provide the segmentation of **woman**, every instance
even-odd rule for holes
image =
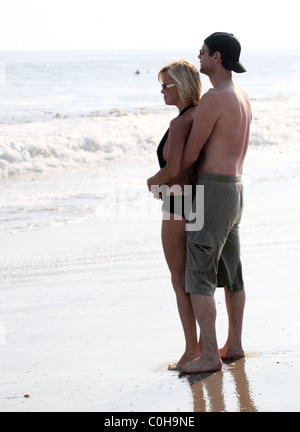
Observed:
[[[176,294],[179,313],[184,332],[186,347],[185,352],[177,363],[169,366],[169,370],[178,370],[188,362],[200,356],[200,349],[197,337],[196,322],[189,294],[185,293],[186,232],[185,228],[186,222],[184,208],[184,185],[193,185],[194,169],[184,172],[180,171],[185,145],[193,123],[195,110],[201,96],[201,85],[199,73],[193,64],[185,60],[179,60],[165,66],[159,73],[158,78],[162,85],[162,92],[166,104],[176,106],[179,111],[179,115],[171,121],[170,126],[159,145],[157,152],[161,169],[147,181],[148,187],[157,198],[161,197],[161,185],[168,185],[167,191],[163,199],[162,242],[165,256],[171,275],[172,283]],[[170,196],[170,187],[174,192],[175,196]]]

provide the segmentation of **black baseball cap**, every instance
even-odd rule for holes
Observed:
[[[221,53],[222,59],[226,64],[229,69],[237,73],[242,73],[247,71],[244,67],[240,62],[239,59],[241,51],[241,46],[239,41],[234,35],[230,33],[220,32],[216,32],[211,35],[204,40],[204,42],[209,48],[213,53],[217,51]]]

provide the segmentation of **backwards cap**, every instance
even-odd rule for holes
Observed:
[[[236,37],[232,34],[223,32],[216,32],[211,35],[205,39],[204,43],[208,46],[211,52],[220,52],[222,56],[222,60],[225,61],[227,67],[231,70],[237,73],[241,73],[246,72],[246,70],[239,60],[240,55],[241,51],[241,47],[240,43]]]

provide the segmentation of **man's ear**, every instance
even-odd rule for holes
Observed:
[[[221,62],[222,60],[221,53],[217,51],[213,54],[213,59],[217,62]]]

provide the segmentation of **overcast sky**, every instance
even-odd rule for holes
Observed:
[[[137,0],[3,0],[0,15],[0,50],[108,49],[165,48],[200,48],[205,37],[216,31],[227,31],[235,34],[243,46],[250,47],[293,47],[300,49],[298,0],[277,1],[261,0],[218,0],[205,2],[200,0],[163,1],[153,0],[146,1]]]

